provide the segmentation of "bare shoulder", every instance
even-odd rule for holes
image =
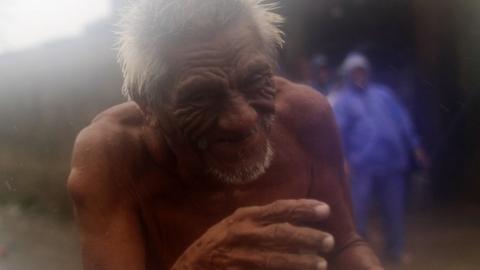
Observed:
[[[104,157],[108,158],[113,161],[126,160],[126,156],[122,155],[128,153],[133,154],[132,150],[141,144],[141,132],[143,124],[143,116],[136,104],[132,102],[128,102],[112,107],[98,115],[91,123],[91,124],[82,130],[77,137],[74,148],[74,154],[72,162],[73,166],[87,162],[82,156],[96,159]]]
[[[330,105],[325,97],[320,93],[309,86],[295,83],[283,78],[277,77],[275,81],[278,93],[277,97],[276,106],[278,114],[286,124],[300,132],[314,129],[318,132],[319,125],[322,126],[333,120],[333,115]]]
[[[331,107],[326,98],[319,92],[308,86],[294,83],[286,79],[277,77],[275,81],[278,93],[276,103],[277,117],[304,146],[309,151],[316,155],[324,153],[330,143],[338,144],[338,133]]]
[[[279,99],[288,98],[295,98],[291,101],[299,102],[307,104],[314,102],[316,102],[314,107],[319,107],[316,105],[323,105],[320,107],[328,107],[328,102],[324,95],[307,85],[296,83],[289,80],[285,78],[279,77],[274,78],[275,85],[280,94]]]
[[[126,185],[137,160],[142,154],[143,149],[142,145],[141,134],[143,123],[143,117],[141,112],[134,103],[130,102],[115,106],[101,113],[93,120],[91,124],[81,131],[77,137],[74,146],[71,168],[71,171],[68,182],[68,188],[74,200],[78,199],[83,200],[85,196],[95,196],[95,194],[110,194],[121,193],[123,187],[127,188]]]
[[[102,112],[96,116],[93,120],[91,124],[94,125],[98,123],[103,124],[111,124],[120,126],[125,127],[132,127],[139,126],[143,125],[144,121],[144,117],[141,110],[136,103],[132,102],[127,102],[114,106]]]

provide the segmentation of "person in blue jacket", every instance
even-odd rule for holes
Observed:
[[[411,120],[406,110],[387,86],[374,83],[369,81],[370,64],[366,57],[357,53],[351,53],[345,60],[342,67],[345,78],[344,86],[341,90],[336,92],[334,98],[330,98],[342,138],[345,155],[349,170],[351,181],[352,200],[355,218],[358,231],[365,237],[371,203],[373,198],[378,199],[383,222],[387,258],[395,262],[401,262],[405,260],[404,251],[404,201],[407,171],[409,170],[410,158],[413,154],[421,164],[426,164],[426,157],[416,134]]]

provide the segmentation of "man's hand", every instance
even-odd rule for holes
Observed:
[[[255,269],[314,270],[327,269],[327,262],[323,256],[333,249],[334,243],[333,235],[304,225],[317,223],[326,219],[329,214],[329,206],[319,201],[302,199],[304,200],[288,200],[278,201],[266,206],[242,208],[216,225],[209,229],[202,237],[192,244],[178,260],[171,270],[201,270],[224,269],[249,270]]]

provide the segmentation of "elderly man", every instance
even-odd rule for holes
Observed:
[[[122,26],[119,53],[124,73],[124,91],[132,101],[114,107],[100,114],[77,138],[68,185],[75,204],[81,239],[85,269],[117,270],[122,269],[190,270],[235,269],[328,269],[346,269],[381,269],[375,256],[355,232],[343,171],[343,160],[332,114],[324,98],[311,89],[272,75],[275,64],[275,50],[282,42],[281,33],[276,25],[283,20],[271,11],[272,6],[256,0],[152,0],[135,2],[125,14]]]
[[[420,165],[427,165],[426,156],[414,131],[412,122],[408,114],[389,89],[385,86],[374,83],[369,81],[370,64],[366,57],[358,53],[351,53],[345,60],[342,68],[345,75],[345,86],[335,96],[332,103],[343,141],[346,158],[349,164],[351,175],[353,207],[358,231],[364,236],[366,235],[370,206],[373,198],[378,198],[385,227],[386,255],[391,262],[400,263],[406,259],[403,253],[403,225],[405,186],[405,176],[409,167],[411,152],[418,160]]]

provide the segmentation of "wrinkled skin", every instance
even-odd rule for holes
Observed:
[[[74,202],[79,226],[85,269],[115,270],[120,269],[141,270],[145,269],[200,270],[232,269],[239,270],[266,269],[333,269],[381,269],[375,255],[356,233],[353,224],[338,135],[328,103],[314,90],[274,76],[266,57],[261,54],[248,31],[234,29],[202,43],[184,46],[171,52],[177,76],[173,87],[159,107],[140,107],[132,102],[116,106],[99,115],[78,137],[75,146],[68,186]],[[247,179],[250,175],[237,169],[265,163],[267,141],[276,152],[264,172]],[[226,175],[234,171],[236,178],[245,182],[232,184],[211,173],[210,167]]]

